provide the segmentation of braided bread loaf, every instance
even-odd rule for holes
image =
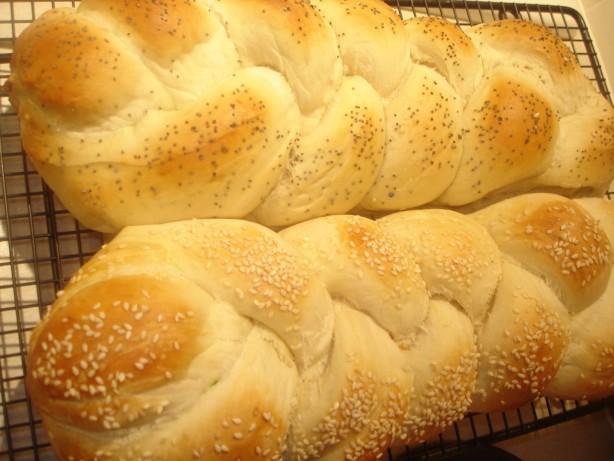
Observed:
[[[573,200],[549,193],[513,197],[468,216],[449,210],[415,210],[396,213],[377,220],[347,215],[319,217],[276,232],[245,220],[197,220],[125,228],[76,273],[32,335],[28,357],[27,387],[60,459],[132,460],[223,459],[377,459],[389,445],[416,443],[437,434],[468,411],[499,411],[521,405],[541,395],[572,399],[596,399],[614,394],[614,287],[613,266],[614,202],[595,198]]]
[[[128,225],[214,217],[246,218],[274,228],[325,215],[393,211],[429,204],[450,207],[484,204],[508,195],[540,190],[569,195],[602,195],[614,177],[614,107],[594,89],[566,44],[539,24],[508,19],[463,30],[442,19],[422,17],[403,21],[397,12],[379,0],[250,0],[129,1],[83,0],[77,9],[56,9],[41,15],[16,41],[7,90],[20,118],[23,145],[34,165],[63,203],[85,226],[111,234]]]

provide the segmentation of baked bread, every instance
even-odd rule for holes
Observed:
[[[441,18],[423,17],[402,20],[396,11],[380,0],[251,0],[133,1],[83,0],[77,8],[54,8],[34,21],[16,41],[6,90],[19,115],[23,145],[31,161],[67,209],[87,227],[113,234],[127,225],[160,223],[193,218],[246,218],[274,228],[321,216],[348,213],[385,213],[427,205],[473,209],[509,195],[540,190],[575,196],[601,196],[614,178],[614,107],[594,88],[565,44],[545,27],[520,20],[504,20],[462,29]]]
[[[612,264],[613,202],[603,199],[576,200],[542,193],[507,199],[468,216],[451,210],[409,210],[374,220],[348,214],[316,218],[275,232],[254,222],[229,219],[194,220],[125,228],[75,274],[31,336],[27,360],[27,389],[60,459],[138,460],[213,459],[377,459],[389,446],[418,443],[438,434],[469,411],[492,412],[515,408],[544,394],[578,400],[614,395]]]

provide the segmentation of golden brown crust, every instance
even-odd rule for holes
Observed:
[[[569,312],[556,296],[538,277],[509,263],[504,263],[502,279],[499,284],[490,315],[477,335],[478,349],[480,355],[475,392],[472,396],[470,410],[480,412],[490,412],[503,411],[516,408],[539,397],[557,372],[563,352],[569,342]]]
[[[489,230],[502,252],[534,273],[539,274],[557,293],[571,312],[578,312],[595,301],[608,283],[614,256],[608,236],[596,220],[572,200],[551,194],[532,194],[512,198],[475,213],[473,217]]]
[[[373,320],[390,333],[391,337],[397,341],[407,341],[414,337],[428,310],[428,293],[414,254],[373,221],[362,217],[344,215],[319,218],[301,223],[282,230],[279,234],[293,245],[309,263],[334,298],[342,300],[357,310],[367,313]]]
[[[102,281],[84,288],[59,306],[54,315],[46,318],[44,337],[34,336],[30,353],[31,377],[28,384],[35,403],[45,387],[45,411],[57,414],[60,418],[89,430],[130,426],[134,416],[139,414],[142,419],[149,413],[153,414],[157,406],[156,399],[141,402],[151,408],[146,412],[143,406],[122,410],[128,401],[120,398],[107,401],[106,397],[118,393],[145,393],[174,375],[178,378],[185,373],[185,368],[195,355],[194,344],[188,343],[187,338],[198,334],[198,325],[204,321],[190,307],[195,288],[170,280],[152,280],[146,276],[125,276],[109,281]],[[80,409],[71,408],[70,402],[76,403],[87,398],[92,399],[92,404]],[[98,418],[100,414],[113,414],[119,417]]]
[[[56,9],[46,13],[23,33],[15,45],[11,66],[15,71],[9,83],[12,101],[26,119],[37,116],[30,111],[43,110],[46,114],[47,122],[53,129],[58,122],[72,124],[93,124],[120,111],[134,99],[150,99],[149,107],[153,109],[157,100],[159,101],[166,91],[159,83],[147,78],[137,57],[121,46],[117,38],[93,21],[71,9]],[[44,156],[35,151],[31,155]]]
[[[171,0],[167,2],[84,0],[76,9],[58,9],[41,16],[18,38],[6,90],[19,114],[23,146],[40,173],[65,205],[85,226],[113,234],[125,226],[197,218],[229,217],[256,220],[268,226],[285,226],[323,215],[413,208],[425,205],[482,206],[503,196],[541,190],[573,196],[601,194],[612,182],[614,107],[596,91],[563,41],[545,27],[525,21],[507,20],[462,29],[442,18],[404,19],[381,0],[363,2],[290,0]],[[214,132],[217,119],[226,121],[224,145]],[[190,140],[192,132],[176,133],[174,127],[195,128],[203,137]],[[147,156],[147,163],[135,168],[134,155]],[[177,159],[168,172],[159,166],[169,158]],[[238,155],[218,158],[220,147]],[[251,102],[233,94],[247,89]]]
[[[491,192],[543,172],[549,164],[555,145],[559,129],[556,110],[546,92],[535,87],[531,88],[522,74],[512,69],[500,69],[486,76],[464,109],[463,136],[463,153],[454,182],[438,199],[452,205],[459,205],[476,201]]]
[[[614,281],[611,276],[606,288],[595,302],[579,313],[573,316],[571,320],[569,345],[562,356],[560,368],[544,392],[547,396],[563,399],[578,399],[597,400],[610,396],[614,388],[612,373],[614,369],[614,339],[611,328],[614,318],[613,302],[614,298]],[[587,210],[596,219],[607,234],[610,242],[614,241],[614,201],[588,198],[574,201]]]
[[[172,0],[163,2],[151,1],[127,1],[120,4],[116,2],[105,0],[87,0],[81,10],[106,16],[105,20],[114,26],[125,30],[126,36],[135,41],[139,50],[143,52],[145,56],[150,55],[154,58],[168,64],[173,60],[191,50],[201,42],[207,40],[215,26],[215,21],[211,14],[203,7],[202,3],[194,0]],[[162,41],[165,46],[151,46]]]
[[[501,411],[521,405],[543,394],[568,398],[597,398],[613,394],[611,290],[609,237],[614,223],[611,202],[575,201],[550,194],[533,194],[497,204],[471,216],[447,210],[415,210],[394,214],[378,220],[342,215],[318,218],[275,232],[258,224],[237,220],[198,220],[126,228],[74,274],[45,319],[33,331],[28,358],[27,389],[60,458],[145,459],[154,454],[160,460],[187,458],[220,459],[255,456],[267,459],[376,459],[391,445],[419,443],[436,435],[469,411]],[[571,229],[582,230],[575,238],[605,258],[588,273],[569,280],[565,289],[556,289],[560,261],[541,249],[568,247],[571,261],[574,242],[562,239]]]
[[[248,221],[181,221],[166,225],[129,227],[78,272],[32,336],[26,384],[60,458],[138,459],[335,458],[370,460],[381,456],[388,444],[419,442],[444,429],[470,409],[490,412],[519,405],[543,393],[566,398],[596,398],[612,394],[612,223],[608,218],[594,219],[592,209],[552,195],[533,195],[491,206],[470,217],[443,210],[404,212],[377,221],[336,216],[306,223],[276,234]],[[170,0],[166,2],[84,0],[78,9],[57,9],[42,16],[18,39],[6,88],[20,117],[23,144],[32,162],[64,204],[87,226],[113,234],[127,225],[175,221],[195,217],[248,217],[275,226],[356,209],[393,210],[432,203],[458,205],[540,187],[599,192],[612,181],[614,108],[592,88],[569,49],[545,28],[519,20],[501,21],[463,30],[442,19],[424,18],[404,22],[382,2],[310,2],[298,0]]]
[[[271,338],[257,331],[251,333],[247,338],[243,352],[237,359],[235,367],[218,383],[214,383],[203,398],[185,401],[194,396],[189,387],[179,385],[168,390],[162,405],[153,406],[151,411],[156,417],[149,423],[141,421],[136,430],[110,429],[106,428],[100,431],[86,431],[82,425],[50,424],[44,419],[53,446],[60,459],[110,459],[140,460],[155,459],[159,460],[186,459],[224,459],[249,458],[255,456],[268,460],[278,459],[285,451],[284,437],[288,430],[289,406],[280,396],[285,396],[288,400],[296,383],[296,373],[290,368],[278,365],[276,353],[268,344]],[[268,368],[270,378],[257,378],[264,366]],[[177,420],[173,406],[182,409],[182,418]],[[252,386],[244,386],[245,380],[252,382]]]
[[[29,151],[36,166],[64,204],[81,220],[88,221],[101,231],[112,232],[127,224],[138,224],[167,222],[194,215],[222,217],[247,214],[261,201],[280,176],[288,159],[295,134],[298,113],[292,101],[286,98],[290,93],[283,79],[268,69],[253,68],[243,70],[180,110],[152,114],[139,120],[134,127],[121,127],[104,136],[97,132],[59,132],[45,123],[42,113],[33,114],[32,121],[22,130],[25,148]],[[85,149],[79,157],[67,156],[66,152]]]
[[[431,296],[440,296],[459,305],[475,323],[479,323],[488,310],[501,276],[501,257],[495,242],[485,228],[466,216],[453,211],[432,209],[418,212],[407,211],[388,215],[378,220],[380,226],[410,248],[416,259]]]

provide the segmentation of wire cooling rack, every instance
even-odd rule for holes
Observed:
[[[53,455],[39,419],[28,398],[24,386],[26,348],[31,331],[71,275],[101,247],[103,236],[79,225],[57,200],[28,162],[22,151],[17,118],[6,94],[0,90],[0,396],[2,407],[0,422],[0,460],[54,460]],[[433,441],[420,446],[389,452],[389,459],[402,460],[429,459],[447,459],[472,447],[485,446],[614,407],[614,399],[597,402],[569,402],[541,399],[530,405],[507,413],[484,415],[469,415]],[[561,6],[548,6],[516,3],[453,1],[399,1],[387,2],[398,8],[403,17],[431,15],[442,16],[463,26],[511,17],[520,18],[547,25],[569,45],[586,73],[598,90],[612,100],[585,22],[576,10]],[[0,88],[8,77],[10,56],[14,40],[27,25],[49,8],[77,5],[74,1],[1,0],[0,5]]]

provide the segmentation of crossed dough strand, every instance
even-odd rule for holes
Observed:
[[[148,1],[82,0],[77,8],[56,8],[40,16],[16,39],[6,91],[19,116],[22,142],[29,159],[67,209],[87,227],[113,235],[127,225],[152,224],[195,218],[245,218],[275,229],[329,214],[386,213],[428,205],[470,210],[511,195],[541,190],[572,196],[602,196],[614,178],[614,107],[597,91],[564,41],[543,26],[520,20],[495,21],[462,29],[440,17],[401,18],[398,12],[380,0],[188,0]]]
[[[276,232],[252,221],[227,219],[195,220],[125,228],[77,271],[33,333],[27,358],[27,388],[59,459],[136,460],[216,459],[373,460],[385,453],[386,447],[429,440],[470,411],[491,412],[515,408],[543,395],[566,399],[597,399],[614,394],[613,276],[614,203],[602,198],[570,199],[552,194],[529,194],[504,200],[468,216],[449,210],[410,210],[375,220],[353,215],[322,216]]]

